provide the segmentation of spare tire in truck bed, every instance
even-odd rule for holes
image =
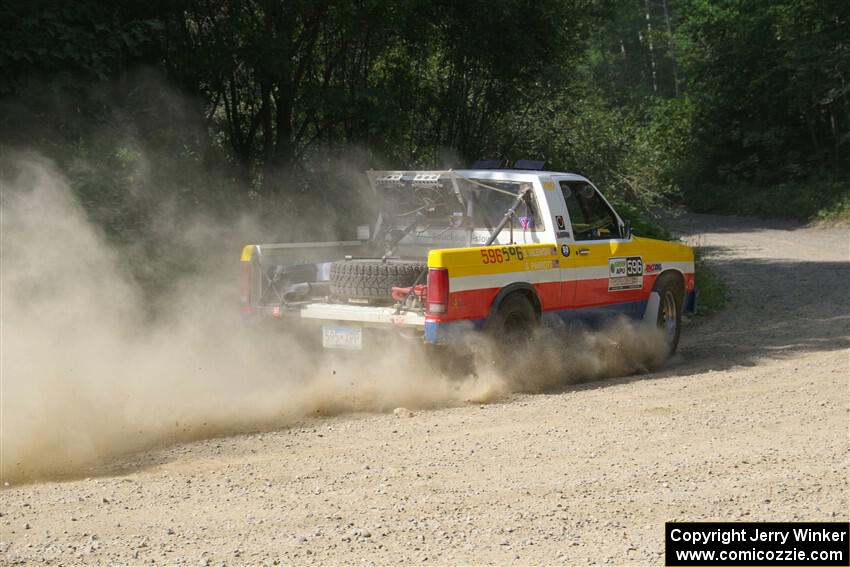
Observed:
[[[332,296],[344,300],[367,300],[371,302],[392,302],[391,291],[393,287],[409,287],[417,283],[425,283],[426,262],[392,259],[383,260],[377,259],[352,259],[332,262],[330,274],[330,291]]]

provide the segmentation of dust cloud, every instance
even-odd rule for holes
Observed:
[[[65,180],[48,161],[34,156],[18,159],[0,175],[0,478],[10,483],[84,475],[94,467],[120,455],[173,442],[284,426],[312,416],[351,412],[388,412],[399,406],[417,409],[496,400],[516,391],[536,391],[574,382],[643,371],[661,362],[662,341],[655,333],[630,325],[617,325],[606,331],[565,337],[543,330],[529,351],[518,352],[507,364],[491,346],[474,337],[475,365],[465,378],[435,373],[422,347],[402,340],[365,359],[323,355],[293,338],[276,334],[247,335],[241,325],[236,302],[235,259],[202,262],[194,276],[182,278],[153,305],[127,269],[127,251],[110,246],[73,196]],[[214,224],[192,222],[187,225],[180,244],[203,258],[234,247],[234,233]]]

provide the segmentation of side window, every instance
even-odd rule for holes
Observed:
[[[573,232],[576,240],[604,240],[620,238],[620,227],[615,215],[598,193],[591,185],[581,182],[561,181],[560,186],[565,199],[571,222]]]

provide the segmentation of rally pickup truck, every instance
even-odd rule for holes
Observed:
[[[245,245],[241,255],[241,309],[245,320],[296,329],[330,349],[365,350],[381,346],[388,332],[436,345],[452,345],[467,333],[483,331],[504,339],[529,336],[537,324],[562,327],[580,319],[594,324],[618,314],[661,327],[671,355],[677,347],[683,311],[693,310],[695,302],[694,254],[686,245],[635,236],[629,221],[621,218],[588,178],[576,174],[545,171],[542,163],[519,161],[511,168],[490,168],[486,162],[465,170],[431,171],[369,171],[366,175],[382,206],[375,225],[358,227],[357,241]]]

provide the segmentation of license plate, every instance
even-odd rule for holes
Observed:
[[[322,343],[324,348],[334,349],[355,350],[362,350],[362,328],[356,327],[334,326],[322,326]]]

